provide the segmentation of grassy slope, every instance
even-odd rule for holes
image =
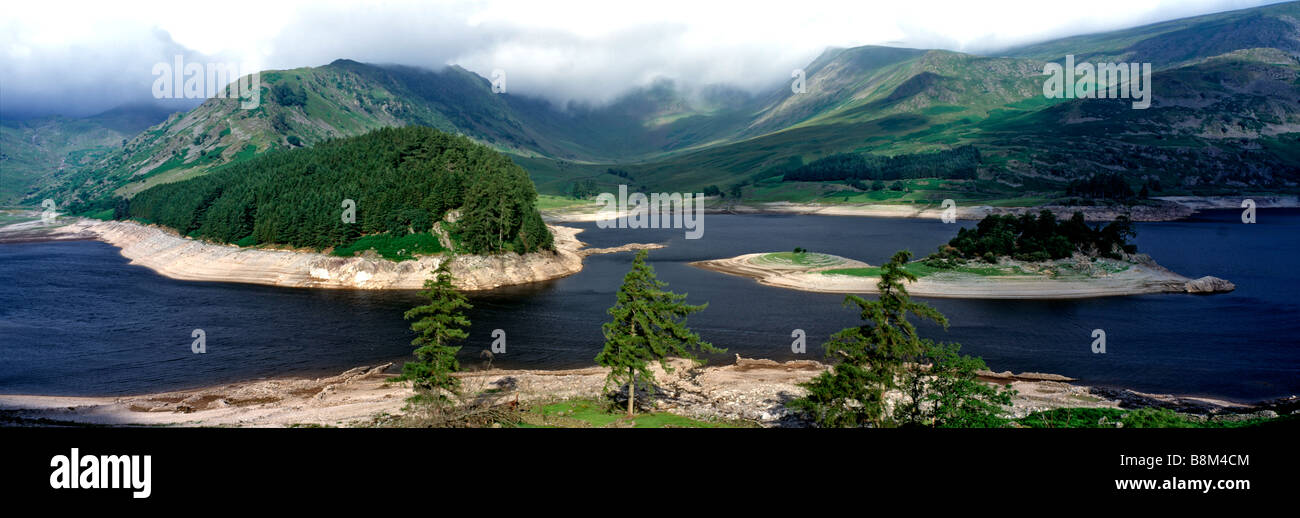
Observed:
[[[143,106],[130,106],[116,109],[89,117],[71,118],[56,116],[20,121],[5,121],[0,127],[0,205],[17,203],[31,191],[48,185],[48,180],[57,171],[74,169],[90,165],[121,148],[124,142],[140,131],[166,118],[166,112],[158,108]]]
[[[1296,3],[1175,21],[1111,33],[1071,38],[1011,52],[1004,58],[986,58],[941,51],[918,54],[895,53],[871,61],[875,68],[860,66],[867,54],[883,52],[872,46],[824,56],[808,68],[810,91],[805,102],[787,94],[772,104],[790,125],[741,140],[673,153],[657,160],[628,165],[636,181],[596,176],[597,182],[608,189],[625,182],[658,190],[693,190],[748,181],[768,168],[793,160],[808,162],[836,152],[913,153],[973,143],[985,154],[980,181],[951,181],[909,186],[908,193],[858,191],[836,183],[802,184],[761,181],[743,191],[746,200],[860,203],[928,203],[946,198],[997,205],[1037,205],[1058,197],[1070,179],[1107,169],[1127,172],[1139,184],[1142,177],[1159,178],[1170,194],[1213,194],[1244,189],[1294,190],[1297,178],[1286,172],[1300,167],[1300,146],[1293,129],[1300,121],[1296,59],[1284,53],[1300,46],[1294,38],[1280,31],[1281,16],[1300,17]],[[1086,59],[1149,59],[1156,63],[1156,106],[1148,110],[1130,110],[1127,101],[1053,100],[1041,96],[1042,65],[1069,52]],[[543,191],[559,192],[558,167],[533,167],[529,171],[547,170]],[[566,169],[576,176],[602,166]],[[834,85],[834,95],[819,93],[817,86]],[[759,124],[779,116],[766,112],[758,117]],[[836,77],[850,70],[852,78]]]
[[[111,192],[128,196],[147,186],[201,174],[214,165],[289,145],[290,135],[307,145],[384,126],[419,124],[461,133],[510,154],[531,173],[541,193],[563,194],[576,179],[591,179],[607,190],[624,183],[640,189],[691,191],[749,181],[777,164],[811,161],[838,152],[917,153],[973,143],[986,157],[979,181],[918,185],[905,194],[845,192],[843,186],[764,183],[744,189],[746,198],[769,200],[914,203],[947,198],[997,204],[1034,204],[1056,197],[1069,179],[1106,169],[1126,171],[1137,177],[1158,177],[1177,194],[1209,193],[1203,187],[1294,189],[1297,183],[1285,172],[1300,163],[1300,146],[1293,131],[1299,123],[1295,53],[1300,47],[1290,22],[1300,15],[1295,3],[1231,12],[1043,43],[988,58],[952,52],[874,47],[829,50],[806,68],[808,93],[792,94],[784,81],[767,94],[754,96],[725,88],[689,93],[666,81],[629,92],[605,107],[571,106],[559,111],[544,101],[508,93],[493,94],[486,79],[454,66],[440,71],[366,65],[341,59],[327,66],[263,73],[262,107],[248,111],[234,109],[234,103],[215,100],[132,139],[123,150],[107,153],[87,167],[55,174],[63,189],[46,189],[29,198],[87,199]],[[1070,53],[1085,59],[1150,59],[1158,70],[1155,108],[1128,111],[1126,102],[1048,100],[1041,93],[1043,63]],[[304,106],[284,106],[269,92],[277,84],[304,91]],[[604,173],[610,166],[631,172],[631,179]]]

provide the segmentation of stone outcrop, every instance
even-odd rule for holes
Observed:
[[[1229,292],[1234,290],[1235,286],[1232,282],[1212,276],[1206,276],[1185,282],[1185,288],[1188,293],[1214,293]]]

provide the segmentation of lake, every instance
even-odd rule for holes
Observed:
[[[409,358],[412,336],[401,314],[420,300],[415,292],[320,290],[172,280],[128,263],[113,246],[93,241],[0,244],[0,393],[67,395],[120,395],[172,390],[281,375],[331,375],[348,368]],[[1300,209],[1261,209],[1256,224],[1241,224],[1238,211],[1208,211],[1186,221],[1137,224],[1139,249],[1174,271],[1194,278],[1211,274],[1235,282],[1237,291],[1216,295],[1167,294],[1054,301],[923,299],[949,317],[950,329],[921,324],[923,337],[963,344],[963,352],[983,357],[992,369],[1066,374],[1086,384],[1248,401],[1300,394],[1300,277],[1295,268],[1300,246]],[[688,322],[703,338],[729,351],[710,360],[725,363],[736,355],[781,360],[822,357],[821,343],[838,330],[857,323],[855,311],[842,305],[844,296],[763,287],[752,280],[693,268],[687,262],[799,247],[879,264],[903,247],[924,256],[974,222],[787,215],[709,215],[702,240],[686,240],[682,229],[598,229],[594,223],[568,224],[585,229],[578,237],[596,248],[635,242],[665,243],[668,247],[650,252],[652,266],[673,291],[689,293],[688,302],[710,304]],[[631,252],[587,257],[584,270],[572,277],[471,295],[473,329],[462,351],[462,366],[480,365],[479,352],[489,347],[494,329],[506,331],[507,351],[493,362],[498,367],[563,368],[591,366],[602,345],[601,324],[633,257]],[[794,328],[806,331],[809,352],[797,356],[790,348]],[[1092,329],[1107,331],[1106,354],[1091,353]],[[206,334],[206,354],[191,353],[191,332],[199,328]]]

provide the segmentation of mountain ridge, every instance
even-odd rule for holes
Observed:
[[[1300,132],[1296,74],[1300,45],[1300,4],[1288,3],[1180,19],[1106,33],[1063,38],[985,56],[948,51],[871,46],[825,50],[805,68],[807,93],[793,93],[788,83],[754,96],[716,86],[716,102],[700,102],[670,80],[631,90],[607,105],[558,107],[536,97],[492,92],[489,80],[455,65],[437,71],[397,65],[371,65],[341,58],[321,67],[264,72],[262,107],[238,111],[231,100],[212,99],[134,137],[122,150],[76,171],[58,174],[60,187],[41,190],[27,200],[51,195],[75,206],[108,195],[128,196],[157,184],[195,176],[220,165],[273,150],[303,146],[392,126],[421,125],[462,134],[515,157],[544,192],[565,193],[581,178],[607,188],[624,182],[642,188],[693,190],[712,185],[739,185],[741,195],[787,197],[791,189],[810,189],[823,195],[844,190],[838,185],[794,186],[762,182],[770,170],[839,153],[911,154],[975,145],[983,150],[979,180],[958,186],[962,196],[1006,195],[1019,188],[1050,196],[1075,179],[1119,168],[1135,183],[1158,180],[1176,189],[1212,186],[1294,191],[1300,159],[1292,133]],[[1082,60],[1151,58],[1159,80],[1151,109],[1120,111],[1118,100],[1043,98],[1042,67],[1068,54]],[[1066,136],[1090,143],[1091,151],[1058,142]],[[1071,157],[1080,150],[1086,155],[1120,154],[1117,160]],[[1178,169],[1189,166],[1215,168],[1209,176]]]

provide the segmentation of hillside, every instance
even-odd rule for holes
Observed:
[[[152,186],[197,176],[214,167],[278,149],[311,146],[326,140],[358,135],[378,128],[419,125],[464,135],[480,143],[519,157],[544,157],[585,162],[620,160],[674,149],[710,140],[719,132],[737,131],[744,121],[738,115],[749,98],[735,90],[719,87],[688,95],[669,81],[626,93],[612,104],[598,108],[574,105],[562,110],[545,101],[509,93],[493,94],[488,80],[454,65],[435,72],[411,67],[370,65],[348,60],[338,60],[326,66],[261,73],[261,102],[257,109],[242,110],[234,99],[210,99],[188,113],[177,114],[129,140],[113,153],[99,155],[82,167],[53,173],[45,188],[28,196],[27,203],[49,196],[80,210],[101,197],[131,196]]]
[[[1297,79],[1300,4],[1293,3],[1168,22],[1147,27],[1051,42],[991,58],[942,51],[910,52],[871,46],[826,54],[810,69],[808,94],[783,97],[764,112],[768,121],[785,112],[789,126],[748,138],[625,167],[637,183],[652,189],[702,189],[710,185],[740,185],[744,198],[755,201],[936,202],[945,198],[996,204],[1038,204],[1061,198],[1070,184],[1101,172],[1121,173],[1135,192],[1148,183],[1161,187],[1157,194],[1209,195],[1242,192],[1294,192],[1300,185],[1300,83]],[[782,172],[840,152],[893,156],[920,154],[974,145],[981,157],[978,178],[967,180],[936,174],[938,181],[910,182],[899,192],[862,190],[839,182],[781,182]],[[1134,111],[1126,99],[1046,99],[1042,93],[1044,64],[1072,52],[1088,59],[1154,59],[1152,108]],[[819,93],[813,85],[837,84],[832,92]],[[837,77],[849,70],[856,81]],[[609,186],[624,180],[603,178]],[[816,109],[797,110],[801,103]]]
[[[16,204],[33,191],[45,186],[62,171],[78,169],[92,164],[122,147],[123,143],[141,131],[164,120],[168,114],[166,110],[152,106],[124,106],[82,119],[56,116],[24,120],[6,120],[0,123],[0,205]]]
[[[329,141],[307,149],[281,150],[219,168],[204,176],[148,188],[128,200],[122,198],[114,210],[115,216],[169,227],[184,235],[243,246],[276,245],[351,253],[373,248],[395,259],[409,259],[418,253],[463,252],[482,255],[503,252],[525,253],[552,248],[553,239],[535,208],[536,193],[525,172],[502,155],[464,138],[420,126],[387,128],[354,137]]]
[[[1192,195],[1237,192],[1294,192],[1300,188],[1300,59],[1300,3],[1289,3],[1170,21],[1136,28],[1051,41],[984,56],[945,51],[871,46],[828,50],[807,66],[807,93],[794,94],[785,80],[755,96],[721,85],[691,89],[665,79],[626,93],[607,106],[558,106],[520,94],[492,92],[488,80],[456,66],[437,71],[338,60],[326,66],[262,73],[262,107],[245,111],[225,99],[212,99],[188,113],[178,114],[85,166],[60,171],[26,202],[52,197],[79,209],[110,196],[130,196],[152,186],[200,175],[217,166],[274,150],[308,146],[385,127],[421,125],[459,134],[508,154],[528,172],[541,192],[566,195],[580,182],[603,191],[624,184],[643,189],[698,191],[714,185],[753,201],[926,202],[948,198],[984,203],[1032,205],[1062,199],[1070,184],[1103,172],[1120,173],[1135,191],[1147,185],[1159,187],[1158,195]],[[897,191],[874,190],[841,181],[782,181],[784,172],[836,154],[922,155],[972,146],[981,158],[974,178],[936,173],[932,181],[909,182]],[[1042,67],[1071,53],[1082,61],[1151,62],[1154,85],[1150,110],[1130,110],[1128,100],[1044,98]]]

